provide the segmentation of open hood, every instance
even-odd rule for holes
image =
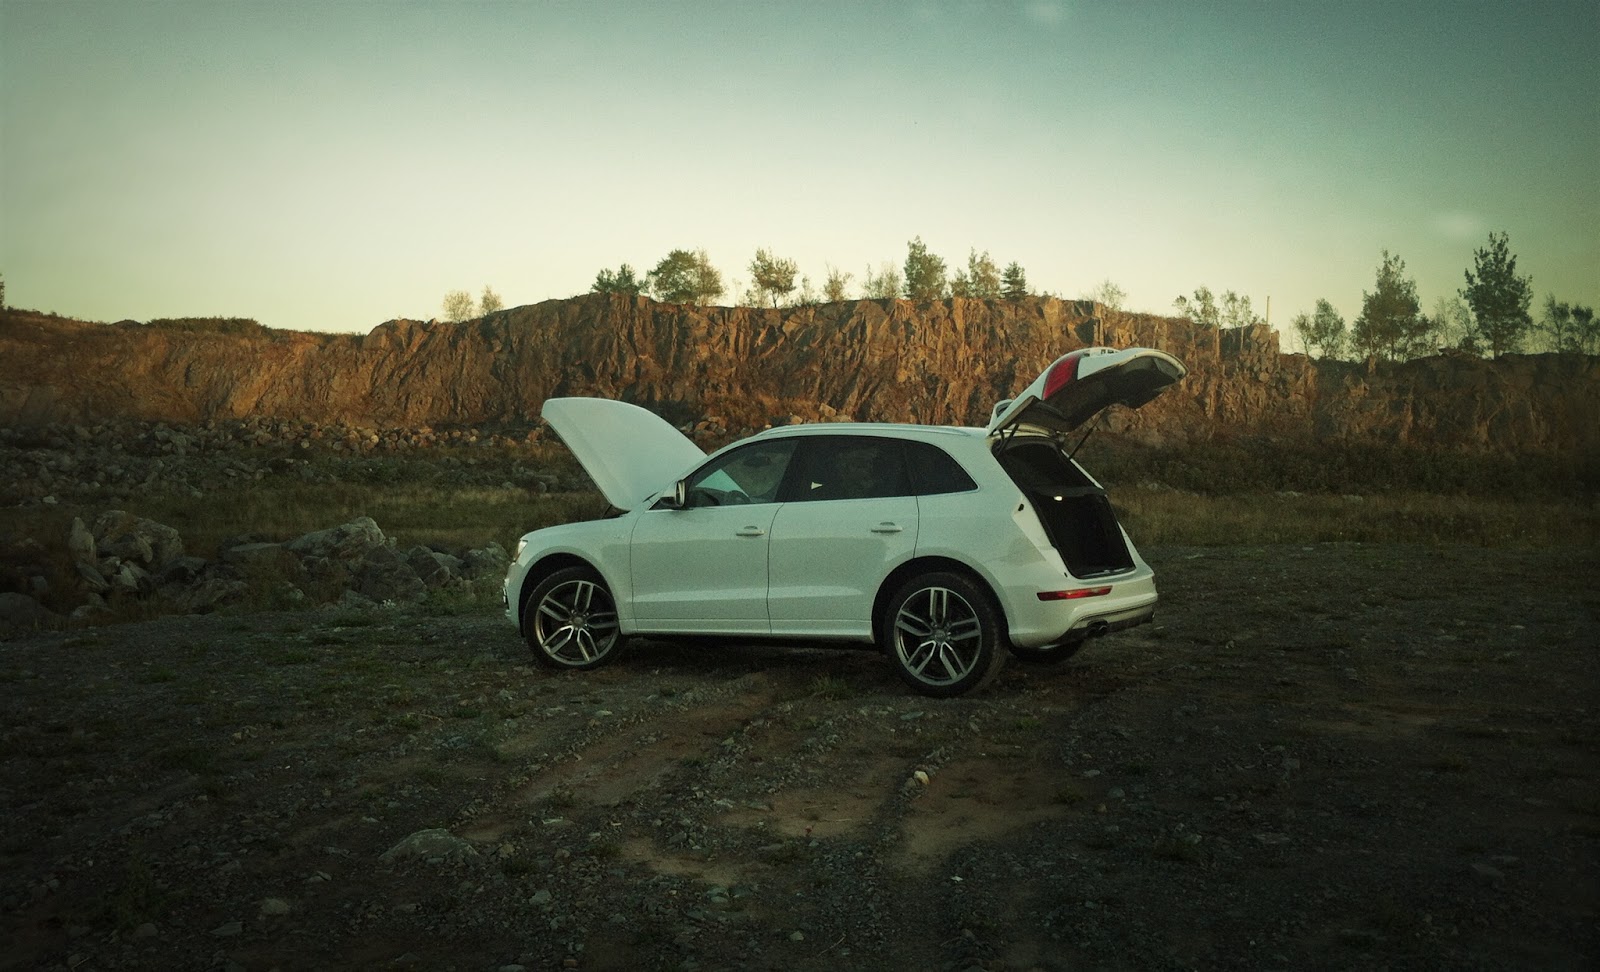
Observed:
[[[1186,375],[1186,369],[1176,358],[1163,352],[1145,348],[1116,349],[1095,347],[1071,352],[1057,359],[1017,397],[996,404],[986,431],[992,436],[1018,425],[1052,432],[1070,432],[1086,423],[1111,404],[1139,408]]]
[[[643,408],[615,400],[592,398],[557,398],[545,400],[540,413],[570,449],[611,505],[629,511],[659,494],[705,458],[704,452],[665,420]]]

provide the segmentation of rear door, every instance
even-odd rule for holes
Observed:
[[[894,567],[914,555],[918,530],[918,506],[907,471],[904,442],[884,436],[827,435],[803,437],[795,460],[797,473],[789,478],[785,498],[773,522],[769,559],[768,608],[774,634],[865,636],[871,635],[871,610],[880,582]]]

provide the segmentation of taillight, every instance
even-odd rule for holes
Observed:
[[[1065,356],[1052,365],[1046,378],[1043,397],[1047,401],[1065,386],[1076,379],[1079,363],[1082,357],[1081,352],[1074,352]]]
[[[1037,592],[1037,598],[1042,601],[1066,600],[1100,596],[1108,594],[1113,590],[1112,586],[1044,592]]]

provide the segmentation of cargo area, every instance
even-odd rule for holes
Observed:
[[[1060,553],[1069,571],[1076,577],[1089,578],[1131,570],[1134,564],[1107,496],[1052,440],[1038,438],[1011,440],[997,448],[996,459],[1028,498],[1052,543]]]

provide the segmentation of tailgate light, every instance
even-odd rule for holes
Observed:
[[[1106,595],[1112,591],[1113,586],[1088,588],[1046,592],[1037,592],[1037,598],[1041,601],[1049,601],[1078,599]]]
[[[1069,355],[1058,361],[1051,367],[1046,379],[1043,398],[1047,401],[1065,386],[1076,379],[1079,365],[1083,355],[1077,353]]]

